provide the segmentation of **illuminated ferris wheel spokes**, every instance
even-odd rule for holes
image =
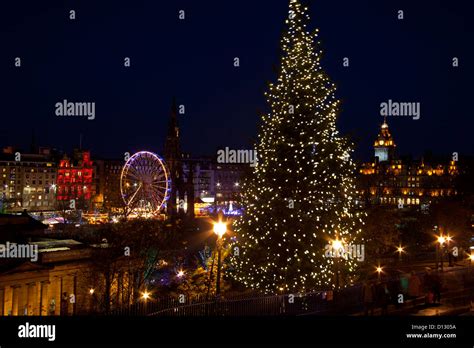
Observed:
[[[122,197],[126,206],[138,215],[154,215],[159,213],[167,199],[170,186],[169,180],[166,169],[162,160],[155,154],[150,152],[142,151],[131,156],[122,169],[120,184]]]

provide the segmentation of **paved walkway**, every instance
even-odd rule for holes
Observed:
[[[387,315],[392,316],[408,315],[419,316],[474,315],[474,289],[473,284],[468,285],[464,283],[463,272],[467,268],[459,265],[445,269],[442,274],[443,282],[443,291],[441,297],[441,303],[437,304],[426,305],[424,296],[415,299],[409,300],[399,306],[391,305],[388,306]],[[381,308],[374,309],[373,315],[381,316]],[[365,312],[360,312],[353,314],[356,316],[363,316]],[[466,285],[472,287],[465,288]],[[471,271],[469,268],[467,271]]]
[[[474,307],[468,304],[464,305],[455,305],[444,303],[432,305],[413,305],[413,303],[407,302],[403,307],[397,308],[393,305],[388,306],[388,316],[446,316],[469,315],[474,315]],[[381,316],[381,308],[376,308],[373,313],[374,316]],[[360,312],[353,315],[355,316],[365,316],[364,312]]]

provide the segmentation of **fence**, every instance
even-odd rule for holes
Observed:
[[[207,298],[203,296],[191,298],[181,297],[171,297],[167,298],[143,300],[133,305],[128,306],[113,311],[108,315],[143,316],[260,316],[330,315],[358,313],[363,311],[362,292],[361,285],[357,284],[351,287],[345,288],[337,292],[329,291],[310,292],[299,294],[263,295],[249,294],[222,298],[218,300]],[[456,275],[461,283],[459,289],[466,289],[473,286],[474,272],[464,268],[444,272],[442,276]],[[397,278],[384,280],[388,283],[395,284],[401,280]]]
[[[253,294],[241,296],[228,297],[217,299],[207,299],[204,297],[198,297],[192,298],[186,301],[186,297],[173,297],[162,299],[142,301],[113,311],[109,315],[140,316],[254,316],[269,315],[267,316],[282,315],[298,315],[312,313],[321,313],[332,309],[334,300],[332,291],[326,292],[313,292],[301,294],[269,295],[257,295]]]

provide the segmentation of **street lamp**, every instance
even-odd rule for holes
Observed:
[[[452,241],[452,237],[448,235],[447,234],[446,240],[448,256],[449,263],[449,267],[451,267],[453,266],[452,261],[452,254],[450,248],[450,242]]]
[[[444,243],[446,242],[446,238],[442,235],[440,235],[437,239],[438,245],[437,243],[437,248],[440,261],[441,271],[443,271],[443,251]]]
[[[227,225],[224,222],[220,221],[219,222],[215,222],[213,228],[214,233],[218,236],[217,242],[218,258],[217,270],[216,289],[216,297],[219,298],[220,294],[220,281],[221,275],[220,277],[221,267],[221,260],[222,238],[224,234],[225,234],[227,229]]]
[[[147,302],[149,298],[150,300],[150,294],[146,289],[142,294],[141,298],[143,299],[144,303],[144,307],[143,307],[145,315],[146,315],[147,311]]]
[[[399,256],[399,260],[401,263],[402,259],[402,253],[406,252],[405,251],[404,249],[400,244],[397,248],[396,252],[398,252]]]
[[[343,247],[343,245],[341,241],[337,239],[332,241],[332,247],[335,252],[335,257],[334,264],[335,268],[336,286],[337,291],[339,288],[339,263],[338,259],[340,256],[340,252]]]
[[[474,265],[474,254],[472,253],[470,254],[468,254],[468,259],[467,257],[468,263],[468,276],[469,278],[471,274],[471,270],[473,263]]]
[[[142,293],[142,299],[146,302],[150,297],[150,293],[146,291]]]
[[[95,312],[96,298],[95,294],[95,290],[94,288],[90,288],[89,291],[90,296],[89,299],[89,311],[91,312]]]
[[[383,271],[383,267],[381,267],[380,265],[376,267],[377,277],[378,281],[382,280],[381,279],[381,274]]]
[[[333,249],[339,252],[343,247],[342,242],[339,240],[337,239],[333,241],[332,244]]]

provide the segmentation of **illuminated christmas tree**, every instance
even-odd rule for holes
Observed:
[[[286,32],[282,39],[282,57],[277,82],[270,84],[266,96],[271,111],[263,116],[257,147],[258,163],[254,168],[252,176],[244,183],[242,200],[245,207],[245,214],[233,224],[239,252],[233,259],[235,266],[234,277],[248,287],[269,293],[286,292],[300,292],[342,286],[348,282],[356,264],[356,259],[328,257],[328,246],[345,246],[360,242],[362,215],[356,211],[356,192],[354,184],[355,166],[351,160],[352,144],[337,133],[336,122],[340,102],[335,97],[335,86],[321,68],[320,61],[322,52],[317,41],[317,30],[311,34],[305,29],[309,18],[299,0],[291,0]]]

